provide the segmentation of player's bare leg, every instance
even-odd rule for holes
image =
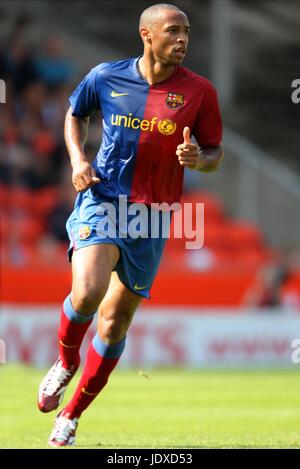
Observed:
[[[134,293],[126,287],[120,280],[116,272],[112,272],[109,288],[98,309],[98,333],[102,341],[112,346],[124,338],[129,327],[135,312],[142,299],[142,297]]]
[[[78,423],[78,419],[83,411],[87,408],[104,387],[108,380],[109,376],[115,367],[125,347],[125,336],[134,314],[142,298],[125,287],[119,279],[116,273],[112,272],[111,279],[107,292],[100,305],[98,315],[98,329],[97,333],[89,347],[85,364],[80,381],[73,396],[70,401],[56,419],[54,429],[50,437],[49,444],[53,446],[64,446],[73,445],[75,441],[75,434]]]
[[[72,290],[71,294],[73,307],[83,315],[88,315],[97,310],[100,303],[105,295],[109,285],[112,271],[115,267],[120,256],[118,246],[111,244],[94,244],[78,250],[73,253],[72,260]]]
[[[74,252],[72,259],[72,265],[73,281],[71,294],[66,299],[64,303],[58,332],[59,350],[59,357],[42,382],[39,388],[38,407],[43,412],[49,412],[56,409],[61,402],[67,386],[77,371],[80,361],[79,350],[85,334],[101,301],[107,290],[110,280],[111,271],[115,266],[119,258],[119,250],[115,245],[107,244],[98,244],[85,247]]]

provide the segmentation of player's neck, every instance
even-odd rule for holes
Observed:
[[[142,56],[137,63],[139,72],[146,82],[147,82],[151,85],[164,81],[171,77],[173,74],[176,66],[171,66],[167,67],[160,63],[154,61],[154,60],[144,56]]]

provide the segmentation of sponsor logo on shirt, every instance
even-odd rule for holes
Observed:
[[[172,121],[169,119],[163,119],[158,122],[158,131],[164,135],[172,135],[176,130],[176,123]]]
[[[130,112],[127,116],[123,115],[118,115],[112,114],[111,119],[111,124],[114,126],[118,126],[127,128],[131,128],[137,130],[148,131],[152,132],[157,127],[158,131],[162,134],[166,136],[172,135],[176,130],[176,123],[169,119],[162,119],[158,121],[158,119],[155,115],[151,120],[144,119],[140,119],[132,115]]]

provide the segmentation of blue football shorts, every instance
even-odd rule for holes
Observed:
[[[70,262],[73,251],[94,244],[112,244],[118,246],[120,250],[120,258],[114,270],[118,273],[119,278],[126,287],[135,293],[146,298],[150,298],[150,289],[158,269],[170,226],[170,217],[161,211],[154,210],[144,204],[132,203],[128,202],[126,196],[114,199],[100,195],[91,189],[78,194],[75,203],[74,209],[67,221],[66,226],[70,242],[68,253]]]

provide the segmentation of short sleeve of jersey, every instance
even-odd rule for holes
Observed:
[[[193,130],[193,133],[200,147],[218,146],[221,142],[222,138],[222,133],[223,129],[221,116],[218,102],[217,93],[213,87],[209,87],[207,91],[197,117]]]
[[[97,93],[97,82],[98,72],[97,68],[93,68],[85,77],[80,83],[69,98],[70,103],[72,108],[72,115],[76,117],[88,117],[100,109],[100,105],[99,100]]]

